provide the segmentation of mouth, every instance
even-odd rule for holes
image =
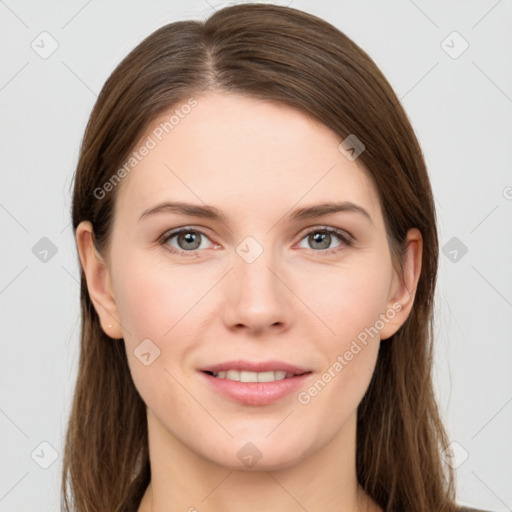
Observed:
[[[228,380],[246,383],[254,383],[258,382],[262,383],[279,381],[291,378],[311,372],[294,373],[283,370],[258,372],[250,371],[241,371],[233,369],[225,371],[220,371],[216,372],[210,371],[205,371],[205,373],[219,379],[226,379]]]
[[[297,391],[309,382],[313,372],[307,369],[276,361],[261,363],[256,363],[244,361],[232,361],[200,369],[199,373],[203,375],[206,383],[219,395],[226,399],[246,405],[259,406],[271,404]]]

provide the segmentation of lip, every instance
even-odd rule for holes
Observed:
[[[270,361],[258,363],[243,361],[232,361],[202,368],[199,372],[201,378],[219,394],[232,401],[246,405],[255,406],[269,405],[297,391],[312,377],[312,372],[300,367],[277,361]],[[206,372],[226,371],[230,369],[259,372],[280,370],[296,374],[292,377],[272,382],[247,383],[214,377]]]
[[[298,375],[311,371],[307,369],[280,361],[253,362],[240,360],[233,360],[201,368],[199,370],[203,372],[215,372],[232,370],[257,372],[276,371],[283,371],[297,375]]]

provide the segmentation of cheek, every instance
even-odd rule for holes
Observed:
[[[350,415],[354,413],[368,388],[376,365],[380,344],[379,330],[375,327],[387,299],[386,277],[375,272],[370,276],[364,272],[359,273],[355,270],[326,281],[332,285],[337,285],[324,295],[319,294],[316,286],[311,291],[314,295],[319,315],[334,334],[325,329],[326,335],[317,337],[316,344],[324,356],[324,366],[315,381],[299,395],[298,400],[305,408],[304,414],[316,425],[321,433],[328,429],[327,437],[335,434],[340,425],[344,424]]]
[[[202,294],[200,290],[206,289],[205,277],[199,272],[187,272],[166,262],[165,258],[151,259],[143,256],[126,258],[118,269],[116,276],[116,285],[115,292],[118,309],[123,327],[127,331],[125,341],[131,344],[138,343],[145,338],[153,338],[157,340],[163,340],[171,337],[174,332],[186,325],[186,315],[198,302]]]
[[[114,290],[118,312],[121,320],[128,360],[133,380],[140,393],[144,398],[156,396],[161,392],[161,386],[168,380],[171,386],[173,382],[172,376],[196,347],[199,342],[197,333],[201,331],[200,321],[201,313],[207,305],[207,292],[219,278],[213,275],[188,269],[170,264],[164,256],[157,258],[135,252],[118,261],[113,278]],[[149,365],[144,365],[144,359],[138,356],[149,352],[145,362],[151,361]]]
[[[186,335],[178,330],[185,325],[188,300],[188,295],[192,295],[191,287],[180,281],[180,272],[171,272],[167,269],[135,254],[125,258],[116,266],[113,283],[117,307],[123,329],[125,348],[132,378],[139,393],[150,409],[159,409],[158,401],[168,394],[164,391],[168,385],[170,390],[175,383],[172,377],[175,372],[170,362],[179,365],[185,351],[185,344],[180,342],[186,339]],[[189,406],[180,392],[174,395],[174,405],[185,411]]]
[[[374,371],[380,345],[381,314],[385,311],[389,290],[389,285],[391,276],[387,261],[373,257],[373,261],[358,261],[358,264],[332,269],[328,272],[318,273],[314,283],[309,285],[304,281],[301,294],[308,298],[308,304],[328,328],[322,328],[326,335],[316,337],[316,344],[325,357],[324,367],[318,379],[310,388],[305,390],[302,403],[316,402],[315,410],[336,411],[341,415],[355,409],[362,398],[369,384]]]
[[[353,339],[375,325],[379,319],[379,315],[384,312],[388,298],[390,280],[391,275],[386,263],[376,264],[355,265],[330,269],[326,272],[317,272],[314,280],[304,280],[301,287],[301,295],[307,298],[306,302],[323,322],[327,328],[322,330],[327,334],[321,338],[338,349],[342,348]]]

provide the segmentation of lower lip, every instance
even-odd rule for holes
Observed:
[[[308,373],[277,381],[261,383],[245,383],[243,382],[217,378],[204,372],[200,372],[206,380],[215,390],[229,399],[242,404],[255,406],[266,405],[273,403],[297,391],[311,377],[312,373]]]

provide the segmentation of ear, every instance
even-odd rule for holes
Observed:
[[[384,327],[381,331],[380,338],[382,340],[389,338],[396,333],[406,320],[413,306],[416,291],[421,271],[422,263],[423,239],[420,231],[416,228],[412,228],[408,232],[405,244],[405,252],[403,256],[403,277],[401,270],[394,270],[390,289],[389,298],[384,315],[388,319]]]
[[[116,339],[121,339],[123,334],[111,284],[110,272],[104,259],[99,253],[94,245],[92,236],[93,230],[90,221],[82,221],[78,226],[75,233],[76,242],[82,268],[85,276],[90,297],[101,323],[102,328],[109,337]]]

